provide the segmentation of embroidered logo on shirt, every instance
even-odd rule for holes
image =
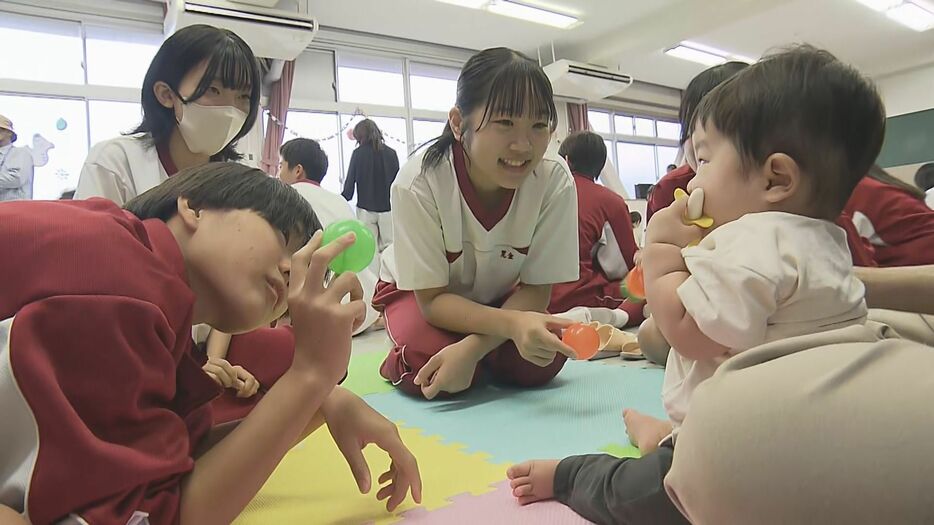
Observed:
[[[509,260],[513,260],[514,258],[514,254],[510,251],[505,250],[501,250],[501,258]]]

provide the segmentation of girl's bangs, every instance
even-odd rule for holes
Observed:
[[[505,69],[498,74],[491,84],[489,95],[483,118],[479,124],[478,129],[495,115],[507,115],[513,117],[523,117],[540,118],[546,120],[551,128],[555,129],[557,125],[557,111],[555,106],[552,87],[547,77],[535,63],[516,62],[512,66]]]
[[[258,86],[258,67],[253,57],[247,53],[235,42],[228,40],[222,45],[215,49],[209,58],[208,65],[202,78],[195,92],[191,98],[196,99],[205,93],[213,81],[218,81],[227,89],[251,91]]]

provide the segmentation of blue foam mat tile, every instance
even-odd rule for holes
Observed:
[[[449,399],[430,401],[415,398],[396,391],[366,396],[369,404],[392,420],[405,421],[406,426],[422,429],[425,433],[439,435],[445,443],[462,443],[468,452],[483,452],[491,455],[490,461],[497,463],[514,463],[533,458],[559,458],[571,455],[597,452],[609,442],[626,443],[625,426],[621,415],[623,408],[633,408],[656,417],[666,418],[660,398],[663,370],[628,367],[612,367],[586,362],[569,362],[554,381],[545,387],[530,389],[509,388],[486,384],[476,386],[469,391]]]

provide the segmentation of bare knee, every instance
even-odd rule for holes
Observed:
[[[649,361],[658,364],[663,365],[667,362],[668,354],[671,348],[660,331],[655,323],[653,318],[650,317],[641,324],[637,336],[641,351]]]

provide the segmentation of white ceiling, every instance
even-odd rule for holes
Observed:
[[[808,42],[826,48],[870,75],[877,76],[934,62],[934,29],[919,34],[852,0],[522,0],[526,3],[577,16],[583,23],[569,30],[562,30],[430,0],[309,0],[309,9],[322,25],[471,49],[503,45],[534,54],[539,47],[544,61],[550,61],[550,46],[553,41],[559,58],[571,58],[619,68],[641,81],[680,88],[705,67],[664,55],[662,51],[682,40],[691,40],[754,59],[773,48],[795,42]]]

